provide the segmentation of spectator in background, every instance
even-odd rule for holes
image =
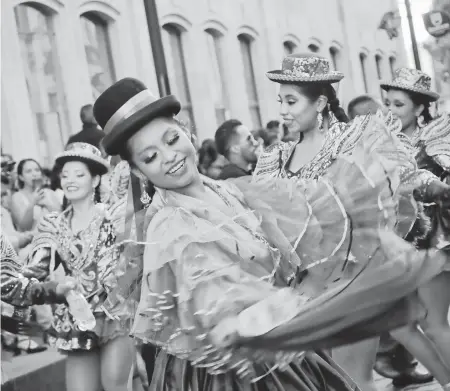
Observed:
[[[45,182],[42,169],[38,162],[33,159],[23,159],[17,166],[18,185],[19,190],[12,195],[11,204],[11,213],[16,229],[22,232],[33,230],[40,218],[47,213],[61,210],[61,204],[55,194],[51,189],[44,187]]]
[[[81,108],[80,113],[80,118],[82,122],[83,126],[82,130],[76,134],[70,137],[67,144],[70,144],[76,142],[81,142],[88,143],[95,146],[96,148],[100,148],[100,142],[104,135],[103,131],[99,129],[96,121],[93,114],[93,104],[87,104]]]
[[[232,119],[224,122],[217,130],[215,134],[215,140],[217,151],[227,159],[229,163],[223,169],[218,179],[224,180],[230,178],[235,178],[251,174],[257,161],[260,151],[260,146],[253,136],[249,129],[238,120]]]
[[[3,233],[8,239],[13,246],[15,250],[18,254],[20,259],[23,261],[26,255],[24,251],[23,251],[33,239],[33,232],[18,232],[15,228],[11,215],[10,211],[11,195],[11,189],[10,183],[5,179],[7,178],[2,177],[1,182],[1,229]]]
[[[199,171],[204,175],[214,179],[218,178],[226,162],[223,156],[219,155],[214,140],[210,139],[203,140],[203,142],[198,152],[198,161]]]
[[[251,131],[252,135],[262,148],[264,148],[266,144],[267,137],[265,129],[261,129],[259,130],[255,130]]]
[[[2,180],[4,179],[11,187],[13,178],[12,177],[13,171],[16,164],[16,162],[15,162],[10,154],[4,154],[2,151],[1,158],[1,174]],[[3,181],[2,183],[2,187],[4,185]]]
[[[290,133],[286,124],[284,123],[282,124],[283,136],[282,141],[285,142],[298,141],[298,139],[295,133]]]
[[[375,98],[369,95],[360,95],[350,101],[348,105],[348,115],[350,120],[354,119],[357,115],[375,114],[378,110],[383,108],[383,105]]]
[[[280,121],[276,120],[272,120],[267,123],[265,132],[267,136],[265,142],[265,147],[271,146],[272,145],[282,140],[284,135],[282,127],[280,125]]]

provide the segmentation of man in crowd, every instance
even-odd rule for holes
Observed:
[[[87,104],[82,107],[80,111],[80,118],[82,122],[83,126],[82,130],[76,134],[70,137],[67,144],[70,144],[76,142],[81,142],[88,143],[95,146],[95,147],[100,148],[100,141],[104,136],[104,132],[99,129],[96,121],[93,114],[93,104]]]
[[[392,339],[388,333],[381,335],[380,345],[377,356],[375,367],[375,371],[384,377],[392,379],[394,387],[404,387],[413,384],[423,384],[432,381],[433,377],[429,374],[420,373],[416,370],[417,362],[414,358],[403,346]],[[383,110],[383,104],[375,98],[369,95],[361,95],[350,101],[348,107],[348,115],[350,119],[354,119],[358,115],[375,114],[379,109]]]
[[[284,136],[282,126],[280,126],[280,122],[276,120],[272,120],[267,123],[265,131],[266,135],[265,143],[265,147],[271,146],[272,145],[282,140]]]
[[[251,174],[257,161],[260,150],[260,146],[248,128],[242,124],[239,120],[233,119],[224,122],[217,130],[215,134],[215,142],[218,153],[226,158],[229,162],[224,167],[218,179],[224,180],[230,178],[235,178]]]
[[[350,120],[354,119],[357,115],[375,114],[378,109],[383,109],[382,103],[375,98],[369,95],[360,95],[350,101],[348,105],[348,116]]]

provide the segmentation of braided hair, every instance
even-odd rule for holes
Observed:
[[[423,105],[425,107],[424,108],[420,114],[423,118],[424,125],[430,123],[433,119],[433,118],[430,112],[430,102],[427,98],[422,95],[412,93],[408,93],[412,101],[415,106]]]

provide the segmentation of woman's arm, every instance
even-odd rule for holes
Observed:
[[[18,262],[14,251],[11,247],[10,243],[3,234],[1,237],[2,246],[1,273],[0,278],[1,300],[17,306],[28,306],[34,304],[40,304],[58,302],[63,302],[64,298],[57,294],[56,287],[58,283],[52,282],[43,282],[48,275],[51,262],[51,250],[48,248],[42,248],[36,251],[30,264],[23,268]]]
[[[14,222],[17,228],[21,231],[28,231],[32,230],[34,222],[34,210],[35,202],[29,203],[24,207],[24,198],[22,194],[16,193],[12,195],[11,202],[11,214]]]
[[[62,201],[61,203],[56,192],[49,189],[43,189],[39,191],[40,199],[38,203],[40,206],[44,207],[50,212],[60,212],[62,207]]]

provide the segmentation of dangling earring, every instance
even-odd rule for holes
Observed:
[[[97,203],[96,196],[96,192],[95,188],[93,188],[92,195],[92,200],[95,205]]]
[[[419,128],[423,128],[426,124],[425,123],[424,118],[423,116],[419,116],[418,118],[417,116],[417,125]]]
[[[318,112],[317,116],[318,128],[320,132],[323,132],[323,116],[322,112]]]
[[[149,195],[146,190],[147,184],[147,182],[144,182],[143,190],[141,194],[140,200],[142,204],[146,207],[149,205],[152,200],[150,196]]]

